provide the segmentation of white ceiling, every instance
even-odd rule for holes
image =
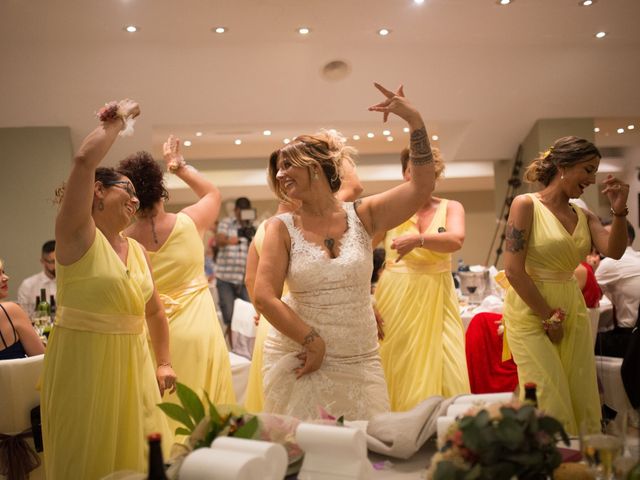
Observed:
[[[159,157],[161,142],[169,132],[194,141],[184,155],[224,185],[226,196],[252,187],[269,197],[259,174],[270,152],[282,145],[282,138],[331,126],[350,136],[358,133],[365,179],[374,191],[400,174],[378,177],[395,162],[406,136],[399,121],[389,121],[394,142],[383,139],[381,117],[366,110],[381,97],[372,86],[373,80],[393,88],[403,82],[407,96],[419,107],[447,160],[482,163],[511,157],[537,118],[591,117],[614,125],[640,118],[640,54],[640,0],[600,0],[590,7],[580,7],[578,0],[516,0],[506,8],[491,0],[427,0],[421,5],[404,0],[0,0],[0,127],[31,126],[70,126],[75,147],[96,122],[92,115],[103,102],[128,96],[139,100],[143,112],[132,138],[120,140],[109,157],[110,164],[134,150],[147,149]],[[334,59],[346,62],[351,72],[342,80],[329,81],[320,74],[323,66]],[[492,178],[479,183],[449,174],[449,189],[493,188]],[[640,124],[637,129],[621,135],[598,136],[608,147],[638,142]],[[222,24],[230,30],[224,36],[211,33],[211,28]],[[122,28],[130,23],[141,27],[139,32],[129,35]],[[312,28],[311,34],[302,38],[295,30],[302,25]],[[384,39],[375,33],[383,26],[392,32]],[[599,41],[593,35],[602,29],[609,34]],[[273,131],[271,138],[262,136],[264,128]],[[369,130],[377,135],[373,140],[364,138]],[[232,142],[238,137],[244,142],[238,147]],[[186,197],[176,189],[177,200]]]

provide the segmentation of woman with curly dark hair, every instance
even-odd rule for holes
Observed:
[[[202,395],[205,390],[214,403],[230,404],[235,402],[228,351],[204,273],[203,235],[218,216],[221,202],[219,190],[192,167],[187,165],[179,151],[179,140],[171,136],[164,145],[164,157],[168,170],[186,183],[200,199],[176,214],[165,212],[164,201],[169,197],[163,182],[163,171],[149,153],[142,152],[132,155],[120,162],[118,171],[129,178],[135,187],[140,203],[135,222],[124,233],[138,241],[147,249],[151,261],[152,273],[165,308],[169,324],[171,342],[170,347],[174,369],[182,382]],[[169,421],[172,427],[178,427],[177,422]]]

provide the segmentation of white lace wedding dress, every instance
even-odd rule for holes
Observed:
[[[286,226],[291,239],[291,253],[286,281],[290,291],[282,300],[307,323],[318,331],[326,343],[326,354],[320,369],[297,380],[293,370],[301,364],[295,356],[303,350],[300,345],[271,327],[265,344],[263,374],[264,382],[265,412],[285,414],[304,419],[318,418],[319,406],[338,418],[343,415],[347,420],[366,420],[376,414],[389,411],[389,400],[378,350],[377,327],[371,304],[370,283],[372,268],[371,238],[364,228],[351,203],[343,203],[347,215],[348,227],[339,245],[339,255],[333,260],[322,247],[306,240],[289,213],[277,216]]]

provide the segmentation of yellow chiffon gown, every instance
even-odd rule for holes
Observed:
[[[576,435],[581,427],[587,432],[599,432],[601,415],[595,368],[595,364],[589,320],[583,296],[573,276],[574,269],[591,249],[591,238],[586,216],[580,207],[574,207],[578,216],[578,224],[571,235],[550,210],[542,204],[535,194],[528,194],[533,200],[533,220],[528,243],[525,268],[543,297],[552,308],[562,308],[566,313],[563,338],[559,344],[552,343],[543,329],[541,320],[518,295],[512,287],[508,290],[505,301],[504,314],[508,344],[517,365],[521,392],[525,382],[536,382],[539,407],[562,422],[567,433]]]
[[[390,248],[393,239],[402,235],[419,233],[416,215],[386,234],[385,238],[386,264],[375,291],[376,306],[384,322],[385,337],[380,346],[380,353],[387,383],[392,411],[407,411],[425,399],[434,395],[451,396],[470,392],[466,362],[463,325],[451,273],[451,255],[422,248],[415,248],[396,264],[397,251]],[[440,227],[446,227],[447,200],[443,198],[437,208],[431,223],[424,233],[435,234]]]
[[[236,400],[233,388],[229,355],[204,272],[204,258],[202,241],[193,221],[189,216],[178,212],[175,226],[164,244],[155,252],[149,252],[155,282],[169,322],[171,359],[178,381],[186,385],[198,393],[204,401],[205,390],[214,404],[234,404]],[[169,395],[165,394],[164,402],[179,403],[176,393]],[[169,424],[173,431],[181,425],[169,418]],[[182,435],[177,440],[185,439]]]
[[[58,306],[56,318],[45,356],[41,400],[46,479],[51,480],[66,480],[73,479],[94,480],[118,470],[146,471],[146,434],[159,431],[165,439],[170,436],[165,416],[157,406],[161,400],[155,376],[155,370],[144,333],[145,306],[153,292],[153,285],[142,247],[130,238],[126,265],[120,259],[100,230],[96,229],[96,234],[92,246],[77,262],[67,266],[57,264]],[[169,445],[163,441],[166,452]]]

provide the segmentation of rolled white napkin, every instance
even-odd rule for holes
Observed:
[[[373,469],[367,457],[366,436],[361,430],[347,427],[331,426],[302,423],[296,429],[296,440],[305,453],[304,461],[298,476],[299,480],[319,480],[339,478],[348,479],[368,479],[373,473]]]
[[[442,417],[437,418],[437,446],[439,450],[444,444],[445,438],[450,426],[456,422],[456,418],[452,416],[448,416]]]
[[[221,449],[201,448],[190,453],[185,459],[180,469],[179,475],[181,480],[253,480],[259,478],[264,478],[264,474],[267,470],[267,464],[264,458],[252,452],[245,453],[241,452]]]
[[[454,404],[467,404],[476,405],[480,404],[503,403],[509,402],[512,400],[513,394],[512,392],[502,392],[498,393],[477,394],[461,395],[454,400]]]
[[[266,465],[266,470],[262,472],[261,478],[265,480],[281,480],[285,476],[288,464],[288,458],[285,448],[280,444],[270,442],[247,439],[242,439],[230,437],[218,437],[211,444],[211,449],[217,449],[250,453],[264,458]]]

